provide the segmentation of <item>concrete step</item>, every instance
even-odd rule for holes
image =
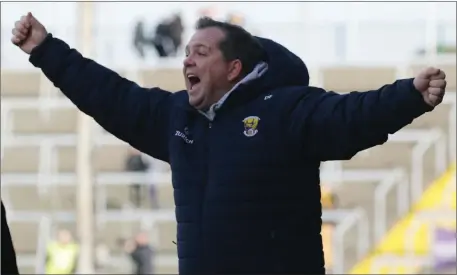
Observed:
[[[178,274],[179,270],[178,265],[173,266],[171,265],[161,265],[158,263],[154,266],[156,266],[155,270],[155,274]]]
[[[139,80],[142,86],[151,88],[156,87],[173,92],[183,90],[185,89],[185,84],[182,69],[169,69],[151,70],[145,69],[147,70],[142,70],[138,71]]]
[[[20,109],[12,110],[12,130],[14,134],[47,134],[52,133],[59,134],[76,133],[77,123],[77,117],[78,111],[75,106],[74,108],[64,109],[52,109],[41,112],[37,109]]]
[[[35,186],[9,186],[2,188],[2,191],[8,195],[12,209],[17,210],[49,211],[75,211],[75,204],[76,194],[74,186],[51,186],[45,187],[40,190]]]
[[[429,64],[416,64],[406,69],[405,73],[399,76],[397,67],[375,67],[353,66],[340,66],[323,68],[320,72],[320,78],[323,88],[330,91],[343,92],[359,91],[361,92],[380,88],[386,84],[392,83],[400,77],[403,78],[414,77],[421,70],[429,66]],[[456,64],[436,64],[435,66],[442,69],[446,73],[447,87],[448,90],[456,90],[457,83],[456,80]]]
[[[55,185],[43,186],[41,190],[35,185],[11,185],[2,187],[3,194],[6,194],[11,202],[11,208],[15,210],[53,211],[74,211],[76,208],[76,184],[72,185]],[[143,186],[141,193],[143,201],[139,209],[151,209],[159,207],[163,209],[166,208],[174,208],[173,188],[171,183],[154,186]],[[130,195],[131,189],[131,185],[124,185],[107,185],[94,190],[94,195],[96,198],[104,193],[109,204],[115,205],[118,210],[126,205],[133,205]],[[149,188],[154,188],[154,199],[157,201],[152,201],[151,192]]]
[[[34,222],[12,221],[10,219],[9,224],[10,230],[12,237],[16,253],[35,253],[37,248],[38,239],[39,233],[39,227],[38,223]]]
[[[42,74],[41,70],[36,69],[30,70],[21,71],[13,70],[7,70],[1,69],[1,91],[2,97],[13,97],[17,98],[24,97],[40,97],[40,90],[44,88],[49,90],[45,91],[53,96],[62,96],[49,80]],[[119,74],[124,77],[129,73],[120,69]]]
[[[378,89],[386,84],[394,82],[397,78],[397,69],[394,67],[369,67],[347,66],[341,66],[337,67],[328,67],[321,70],[321,79],[322,87],[328,91],[343,92],[359,91],[361,92],[376,89]]]
[[[1,70],[1,81],[0,81],[2,97],[24,97],[37,96],[39,95],[41,80],[41,73],[39,70],[21,71],[11,71]]]
[[[19,263],[18,266],[19,270],[19,274],[36,274],[35,271],[35,266],[29,265],[22,265],[22,267]]]
[[[29,173],[38,172],[40,160],[39,159],[39,146],[35,146],[10,147],[5,147],[4,152],[4,157],[2,161],[2,172],[7,173]],[[94,172],[98,172],[103,171],[108,172],[116,172],[123,171],[125,160],[128,154],[128,146],[123,144],[121,145],[108,145],[95,148],[93,155],[93,164]],[[56,163],[58,172],[74,172],[76,167],[76,151],[74,146],[61,146],[57,148],[57,158]]]
[[[177,223],[173,221],[174,222],[164,222],[158,223],[158,225],[159,239],[158,237],[159,242],[157,246],[160,251],[168,253],[177,253],[177,247],[175,243],[177,242]]]
[[[174,205],[173,188],[171,182],[169,184],[153,186],[147,186],[145,185],[141,187],[141,195],[142,201],[140,204],[140,209],[151,209],[159,207],[162,208],[173,208],[176,206]],[[135,191],[133,186],[125,184],[126,185],[108,185],[104,187],[105,192],[110,204],[116,208],[120,208],[127,204],[134,205],[133,197],[132,197]]]

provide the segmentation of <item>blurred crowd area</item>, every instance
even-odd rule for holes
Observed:
[[[455,53],[455,10],[452,3],[431,4],[427,3],[397,3],[391,4],[371,3],[269,3],[261,6],[257,3],[227,2],[212,3],[208,2],[164,2],[135,4],[127,2],[94,4],[93,17],[87,24],[80,24],[82,14],[77,2],[46,4],[36,2],[27,5],[49,28],[52,33],[80,49],[87,43],[91,43],[90,55],[103,64],[115,68],[125,68],[163,64],[179,66],[184,53],[183,46],[192,34],[195,21],[199,16],[208,16],[220,20],[233,22],[242,25],[254,34],[278,40],[306,61],[308,65],[318,66],[342,63],[388,65],[404,63],[421,56],[430,50],[445,53]],[[13,48],[8,46],[10,30],[14,21],[23,13],[24,7],[17,3],[2,3],[2,67],[27,68],[27,60]],[[92,38],[90,42],[79,39],[84,29],[90,29]],[[59,10],[58,14],[47,14],[52,10]]]
[[[289,48],[304,60],[310,70],[311,84],[339,92],[364,91],[376,88],[400,78],[411,77],[423,66],[436,65],[446,71],[448,78],[448,94],[442,106],[391,137],[387,144],[360,153],[350,161],[323,163],[321,172],[323,217],[322,233],[328,273],[375,274],[456,273],[455,133],[456,129],[456,3],[450,3],[219,3],[169,2],[145,3],[122,2],[70,3],[68,2],[1,3],[1,38],[2,199],[7,209],[22,274],[74,274],[82,264],[97,273],[112,274],[177,274],[176,228],[170,170],[168,164],[150,158],[112,137],[93,123],[88,126],[93,138],[90,145],[92,163],[88,163],[90,188],[83,193],[76,170],[78,150],[85,150],[77,141],[78,112],[27,60],[26,56],[9,43],[12,23],[29,10],[45,24],[52,33],[104,65],[145,86],[158,86],[173,91],[183,89],[181,67],[185,45],[193,31],[193,24],[198,17],[206,16],[240,25],[256,35],[273,39]],[[81,224],[91,224],[92,233],[83,240]],[[81,261],[81,253],[91,256]]]

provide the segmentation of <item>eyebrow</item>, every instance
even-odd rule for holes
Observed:
[[[211,50],[211,47],[208,46],[203,44],[196,44],[191,46],[187,45],[185,48],[186,51],[189,51],[190,48],[203,48],[209,50]]]

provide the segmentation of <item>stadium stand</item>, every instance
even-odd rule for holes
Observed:
[[[353,268],[350,274],[416,274],[425,268],[427,274],[441,274],[442,270],[433,273],[433,262],[425,267],[417,259],[433,257],[433,238],[434,230],[444,227],[455,232],[456,228],[456,200],[455,163],[449,170],[432,184],[424,193],[419,201],[411,210],[411,212],[398,222],[381,241],[372,254]],[[408,257],[411,260],[397,261]]]
[[[400,177],[395,185],[401,189],[404,182],[409,180],[409,186],[419,186],[418,191],[422,190],[444,171],[445,166],[449,164],[450,158],[438,168],[436,164],[436,155],[441,150],[437,146],[428,148],[419,163],[412,161],[417,155],[417,146],[426,146],[424,140],[419,140],[433,128],[438,135],[448,136],[452,128],[450,124],[450,113],[455,106],[455,95],[449,95],[450,103],[444,104],[434,112],[419,119],[397,134],[391,136],[390,141],[383,145],[370,149],[355,156],[352,160],[343,162],[343,171],[367,171],[367,180],[360,180],[361,173],[357,181],[350,179],[346,180],[334,191],[339,200],[339,207],[344,208],[361,207],[367,214],[370,230],[370,245],[376,243],[384,233],[384,228],[390,228],[398,218],[406,213],[408,207],[407,202],[408,198],[398,198],[402,193],[398,192],[388,192],[381,198],[376,197],[383,192],[381,185],[388,186],[388,183],[380,183],[373,175],[382,171],[399,171],[405,178]],[[386,83],[391,83],[398,77],[405,77],[394,68],[370,68],[340,67],[323,69],[322,75],[323,87],[329,90],[346,91],[367,90],[381,86]],[[355,264],[357,260],[353,255],[357,255],[354,245],[346,245],[343,261],[345,268],[338,272],[347,272],[345,269]],[[448,85],[448,90],[455,91],[455,65],[443,66],[449,78]],[[417,66],[412,66],[406,75],[411,75]],[[380,201],[384,200],[385,209],[381,210]],[[430,143],[443,144],[446,139]],[[385,211],[384,218],[378,215]],[[347,234],[358,234],[357,230]],[[417,195],[413,194],[413,199],[418,199]],[[386,222],[382,227],[380,220]],[[368,170],[372,172],[370,179]],[[349,240],[351,236],[345,236]]]
[[[2,198],[9,209],[12,235],[17,249],[22,273],[40,272],[36,264],[43,260],[43,244],[55,229],[65,227],[76,233],[75,220],[76,201],[75,196],[76,180],[75,175],[76,145],[75,141],[77,110],[45,81],[38,71],[1,71],[2,114]],[[323,188],[324,224],[322,231],[329,272],[340,273],[347,272],[355,265],[379,242],[398,219],[406,214],[409,208],[453,160],[446,142],[454,129],[450,123],[450,111],[455,112],[455,94],[449,94],[446,102],[433,113],[428,114],[392,137],[388,143],[359,154],[349,161],[342,162],[343,171],[340,178],[322,175],[323,182],[330,184]],[[104,271],[114,274],[127,273],[129,267],[118,241],[129,236],[139,229],[149,229],[159,254],[156,260],[157,273],[176,273],[176,247],[173,243],[176,233],[173,209],[173,199],[169,173],[155,179],[161,209],[153,211],[148,208],[133,210],[128,208],[128,185],[134,175],[122,173],[128,148],[125,144],[98,131],[94,140],[93,159],[96,199],[96,240],[107,244],[111,251],[116,265]],[[396,68],[335,67],[322,69],[320,73],[321,84],[325,89],[345,92],[376,88],[403,76]],[[133,74],[121,71],[121,75],[134,75],[143,86],[158,86],[165,89],[178,90],[183,86],[181,71],[177,69],[142,70]],[[443,67],[448,75],[448,90],[456,91],[456,69],[455,64]],[[327,218],[351,212],[355,218]],[[365,221],[368,232],[362,235]],[[371,270],[372,264],[360,264]],[[414,65],[407,75],[415,70]],[[339,201],[335,206],[334,197]]]

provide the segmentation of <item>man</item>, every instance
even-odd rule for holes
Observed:
[[[143,20],[139,20],[136,24],[134,29],[133,36],[133,45],[138,54],[141,59],[145,58],[144,46],[146,39],[144,33],[145,33],[144,28],[144,22]]]
[[[177,239],[180,274],[325,274],[322,248],[319,167],[321,161],[350,159],[359,151],[387,142],[388,134],[394,133],[422,114],[431,110],[442,101],[445,86],[444,73],[438,69],[428,68],[412,79],[400,80],[375,91],[343,95],[308,86],[309,79],[306,67],[299,58],[280,45],[269,40],[253,37],[242,28],[206,18],[199,19],[196,32],[187,44],[183,70],[187,91],[172,93],[158,88],[144,89],[93,61],[85,58],[62,41],[54,37],[30,13],[15,23],[12,42],[30,56],[30,62],[37,67],[82,111],[91,116],[108,131],[141,151],[171,164],[178,228]]]
[[[151,41],[152,44],[156,49],[160,57],[164,57],[175,56],[179,47],[181,47],[182,37],[184,30],[181,17],[179,14],[175,14],[170,18],[164,20],[156,26],[155,33]]]
[[[9,274],[7,275],[19,274],[16,258],[16,253],[13,244],[12,239],[7,221],[6,212],[3,202],[1,202],[1,264],[0,268],[1,270],[1,274]]]
[[[67,230],[59,230],[57,236],[57,240],[50,243],[47,248],[45,274],[75,274],[77,268],[79,249],[78,245],[74,242],[71,233]]]
[[[134,274],[140,275],[147,274],[153,274],[153,250],[150,245],[147,234],[145,232],[141,232],[135,236],[135,240],[126,240],[124,247],[125,251],[129,254],[135,266],[135,270]]]
[[[141,173],[147,174],[146,173],[149,167],[149,163],[146,162],[143,158],[141,152],[133,148],[130,149],[126,160],[125,167],[126,172]],[[131,203],[135,205],[135,207],[140,208],[142,204],[143,198],[146,196],[144,191],[149,185],[144,183],[132,182],[129,189],[130,199]]]

